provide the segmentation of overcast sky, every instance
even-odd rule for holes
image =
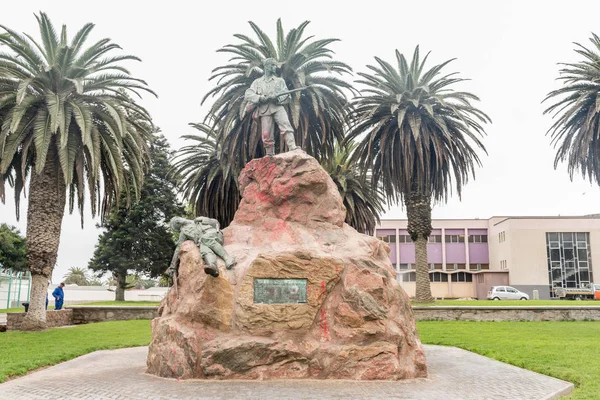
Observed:
[[[200,99],[213,85],[208,79],[213,68],[226,62],[228,56],[214,52],[224,45],[237,42],[234,33],[253,35],[247,21],[253,21],[274,38],[277,17],[281,17],[286,31],[306,20],[312,21],[304,33],[320,38],[337,38],[342,40],[331,45],[338,60],[348,63],[356,72],[365,71],[365,65],[374,63],[374,55],[393,62],[395,48],[411,57],[415,46],[420,44],[422,52],[431,51],[430,66],[456,57],[446,70],[472,80],[461,87],[481,97],[479,107],[492,118],[484,142],[489,154],[482,156],[483,166],[464,190],[462,198],[452,197],[447,204],[437,204],[433,211],[433,218],[488,218],[495,215],[578,215],[600,212],[600,189],[578,176],[571,182],[564,166],[553,169],[554,151],[546,134],[552,120],[543,114],[542,100],[549,91],[557,88],[558,63],[579,61],[572,42],[589,43],[590,32],[600,33],[600,2],[596,1],[439,1],[392,1],[346,2],[322,1],[186,2],[182,1],[154,2],[105,0],[101,2],[28,0],[1,7],[0,24],[39,37],[35,13],[41,10],[47,13],[55,25],[67,24],[70,37],[86,22],[97,24],[91,39],[111,38],[128,53],[140,57],[143,62],[128,64],[135,76],[146,80],[160,98],[146,97],[143,102],[174,148],[179,149],[184,143],[179,136],[193,132],[186,124],[204,119],[207,106],[200,107]],[[94,227],[98,221],[86,215],[85,228],[81,231],[78,215],[64,218],[57,266],[52,281],[58,282],[71,266],[86,267],[100,232]],[[6,205],[0,205],[0,221],[15,225],[25,232],[26,202],[22,206],[21,222],[16,221],[13,203],[9,192]],[[384,218],[406,218],[403,208],[392,207]]]

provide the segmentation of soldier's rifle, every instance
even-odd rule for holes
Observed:
[[[269,96],[268,97],[273,100],[278,98],[278,97],[287,95],[292,93],[302,91],[314,85],[307,85],[307,86],[289,90],[281,92],[277,94]],[[249,103],[246,108],[246,112],[251,112],[260,104],[258,103]]]

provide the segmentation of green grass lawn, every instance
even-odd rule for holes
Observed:
[[[4,381],[11,376],[21,375],[40,367],[52,365],[61,362],[98,350],[111,349],[149,345],[151,338],[150,320],[133,320],[131,321],[118,321],[97,323],[67,328],[55,328],[42,332],[29,332],[11,331],[0,333],[0,383]]]
[[[517,366],[574,383],[576,387],[571,399],[600,399],[600,322],[484,322],[450,321],[420,321],[417,325],[422,343],[455,346]]]
[[[527,369],[572,382],[577,386],[571,399],[597,399],[600,392],[600,322],[478,322],[456,321],[422,321],[417,323],[422,343],[455,346]],[[68,328],[54,328],[44,332],[23,332],[11,331],[0,334],[0,383],[10,376],[22,375],[31,370],[65,361],[96,350],[148,345],[151,338],[151,331],[148,319],[98,323]]]
[[[0,309],[0,313],[18,312],[24,312],[24,307],[18,307],[20,308],[16,308]]]
[[[530,300],[526,301],[516,300],[502,300],[498,301],[490,300],[438,300],[433,303],[412,303],[413,306],[499,306],[497,307],[506,306],[600,306],[600,301],[594,300]]]
[[[20,312],[25,312],[24,307],[19,307],[17,308],[0,309],[0,313]],[[54,308],[54,306],[50,306],[49,304],[48,309],[49,310],[53,310]]]

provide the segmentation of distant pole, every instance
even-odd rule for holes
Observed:
[[[13,268],[9,269],[9,278],[8,291],[7,300],[7,304],[6,309],[11,308],[10,305],[10,301],[12,282],[12,269]]]
[[[31,273],[28,273],[28,283],[27,298],[27,302],[29,302],[30,298],[31,282]]]
[[[19,272],[17,276],[18,278],[18,289],[17,302],[20,303],[21,301],[21,297],[20,299],[21,294],[22,278],[22,272]]]

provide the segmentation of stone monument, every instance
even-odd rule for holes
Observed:
[[[325,379],[389,380],[425,377],[427,370],[424,353],[416,331],[415,321],[408,297],[396,281],[395,273],[389,260],[389,247],[379,239],[359,233],[344,223],[346,211],[335,184],[314,158],[299,150],[253,160],[241,172],[239,180],[242,199],[232,224],[224,230],[224,247],[237,263],[234,269],[227,269],[223,261],[218,259],[219,275],[214,278],[204,273],[202,257],[193,240],[181,244],[177,295],[172,287],[159,306],[159,316],[152,321],[152,337],[147,360],[148,372],[159,376],[186,379],[279,379],[302,378]]]

